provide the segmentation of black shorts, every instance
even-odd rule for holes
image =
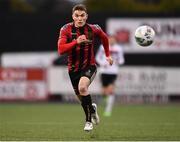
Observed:
[[[115,80],[116,82],[117,76],[116,74],[103,74],[102,72],[101,77],[101,79],[100,77],[102,84],[103,85],[101,86],[106,87],[111,84],[114,84]]]
[[[78,95],[80,94],[79,91],[78,87],[80,79],[80,78],[84,76],[90,79],[90,81],[91,83],[94,78],[96,74],[97,70],[96,66],[94,65],[92,65],[83,70],[74,72],[69,72],[69,76],[74,90],[77,96]]]

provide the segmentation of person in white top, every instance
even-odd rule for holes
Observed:
[[[104,114],[104,116],[111,116],[112,110],[114,104],[115,96],[114,92],[115,88],[115,82],[117,78],[119,71],[119,65],[123,65],[125,61],[124,57],[124,53],[121,45],[117,44],[115,37],[111,36],[109,36],[109,42],[110,46],[109,47],[110,53],[114,61],[114,64],[111,66],[107,64],[106,59],[104,52],[103,47],[104,46],[100,45],[99,49],[96,55],[96,61],[99,65],[100,67],[99,72],[100,70],[100,77],[102,85],[102,94],[106,96],[107,96],[105,109]]]

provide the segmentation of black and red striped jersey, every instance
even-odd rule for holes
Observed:
[[[68,55],[68,70],[71,71],[78,71],[84,69],[90,65],[95,65],[94,48],[94,38],[96,34],[100,39],[104,47],[106,56],[108,57],[109,55],[109,44],[107,35],[106,35],[100,27],[100,26],[86,23],[83,27],[75,27],[73,23],[68,23],[61,28],[60,31],[58,42],[58,53],[61,54],[67,53]],[[77,37],[81,35],[85,35],[86,37],[90,42],[87,43],[77,44]]]

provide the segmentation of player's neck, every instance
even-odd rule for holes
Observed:
[[[87,23],[83,24],[85,25],[79,26],[74,23],[74,26],[77,28],[81,28],[85,26],[86,24]]]

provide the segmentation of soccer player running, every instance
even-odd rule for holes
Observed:
[[[110,52],[114,61],[113,65],[111,66],[108,65],[106,61],[106,57],[104,55],[104,51],[101,44],[98,51],[96,55],[96,60],[97,62],[100,66],[100,78],[102,85],[102,94],[106,96],[106,104],[104,114],[104,116],[111,116],[112,110],[114,104],[115,98],[115,92],[114,94],[115,86],[115,81],[116,81],[119,70],[119,65],[125,64],[124,63],[124,55],[122,47],[118,44],[117,45],[116,40],[113,36],[109,36]]]
[[[96,66],[94,54],[94,38],[96,34],[100,39],[104,47],[106,58],[107,61],[109,65],[113,65],[113,61],[110,55],[109,50],[109,44],[108,37],[98,25],[94,25],[86,23],[86,21],[88,17],[87,11],[85,6],[81,4],[80,4],[73,6],[72,13],[72,17],[73,21],[72,23],[68,23],[65,25],[60,29],[60,33],[58,41],[58,53],[61,54],[65,54],[65,52],[68,56],[68,71],[71,82],[76,95],[77,95],[80,101],[86,116],[86,121],[84,129],[85,131],[89,131],[93,129],[93,124],[91,123],[97,124],[100,122],[99,117],[97,113],[97,105],[94,103],[92,104],[91,96],[88,91],[89,86],[93,80],[97,71]]]

